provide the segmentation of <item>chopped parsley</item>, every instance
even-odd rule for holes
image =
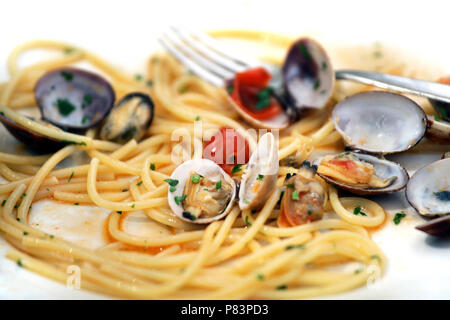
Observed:
[[[320,79],[317,79],[314,84],[313,88],[314,90],[318,90],[321,84]]]
[[[232,93],[234,89],[234,86],[231,84],[229,85],[228,86],[227,84],[226,89],[229,94],[233,94]]]
[[[444,108],[440,107],[442,108],[439,108],[439,112],[443,118],[448,118],[447,112]]]
[[[88,115],[84,115],[82,119],[81,123],[84,124],[90,120],[92,118]]]
[[[68,180],[68,182],[70,182],[74,175],[74,171],[73,170]]]
[[[285,185],[289,188],[295,189],[293,188],[295,187],[294,183],[289,184]]]
[[[280,285],[276,287],[276,290],[286,290],[287,289],[287,285],[283,284],[284,285]]]
[[[170,186],[169,191],[171,192],[175,192],[176,191],[176,187]]]
[[[5,206],[6,200],[3,200],[1,205],[3,208],[4,204]]]
[[[78,206],[79,204],[80,203],[75,203],[73,204]]]
[[[136,74],[135,76],[135,80],[139,82],[142,81],[143,77],[141,74]]]
[[[153,172],[155,169],[156,168],[154,163],[152,163],[150,164],[150,168]]]
[[[232,172],[231,173],[233,174],[241,171],[242,170],[241,166],[242,168],[242,164],[237,164],[232,168]]]
[[[66,54],[70,54],[74,52],[75,50],[76,49],[72,47],[68,47],[64,49],[64,53]]]
[[[120,214],[124,213],[121,211],[116,211],[116,213]]]
[[[165,179],[164,181],[168,183],[170,186],[176,186],[179,182],[178,180],[174,179]]]
[[[184,86],[179,89],[179,93],[186,93],[188,91],[189,87],[188,86]]]
[[[439,122],[442,121],[442,118],[437,114],[434,115],[434,120]]]
[[[134,208],[135,206],[134,202],[131,206],[131,208]]]
[[[201,176],[197,174],[193,174],[191,178],[191,182],[195,184],[199,183],[201,179]]]
[[[58,98],[56,102],[56,105],[58,108],[59,113],[63,116],[67,116],[77,109],[76,108],[68,99],[62,99]]]
[[[257,96],[257,103],[256,101],[255,108],[256,110],[260,110],[264,109],[270,105],[271,101],[271,95],[273,92],[273,88],[269,86],[258,92],[256,96]]]
[[[322,64],[322,70],[328,69],[327,68],[328,66],[326,61],[323,61]]]
[[[450,191],[439,191],[441,192],[436,192],[432,194],[439,200],[442,201],[450,201]]]
[[[16,210],[19,206],[16,204],[15,206],[14,204],[14,207]]]
[[[196,219],[196,217],[189,212],[187,211],[183,211],[183,217],[192,221],[195,221]]]
[[[251,226],[252,224],[249,220],[249,216],[246,216],[245,221],[245,222],[247,226]]]
[[[378,255],[374,254],[375,255],[371,255],[370,257],[372,260],[376,260],[374,259],[381,261],[381,259]]]
[[[149,87],[153,86],[153,81],[151,80],[147,80],[146,83],[147,86]]]
[[[27,236],[29,233],[25,231],[23,233],[24,236]]]
[[[216,190],[219,190],[220,189],[222,185],[222,181],[220,180],[218,181],[217,181],[215,186]]]
[[[355,269],[354,274],[358,274],[362,272],[364,270],[361,268],[356,270]]]
[[[297,45],[298,48],[302,54],[305,58],[310,59],[311,57],[310,53],[306,47],[304,47],[306,46],[305,45],[301,44],[301,43]]]
[[[262,181],[264,179],[264,175],[258,174],[257,180]]]
[[[256,277],[257,277],[258,280],[263,281],[265,277],[264,274],[258,273]]]
[[[17,264],[19,267],[23,267],[23,264],[21,259],[20,258],[17,262]]]
[[[92,103],[93,99],[91,95],[89,94],[85,94],[83,97],[84,104],[85,102],[88,105]]]
[[[300,249],[304,249],[304,245],[303,244],[300,244],[296,245],[290,245],[286,246],[285,250]]]
[[[382,52],[380,51],[375,51],[374,54],[375,58],[377,58],[377,59],[382,57]]]
[[[360,206],[359,206],[355,208],[353,212],[354,216],[355,215],[367,216],[367,214],[363,212]]]
[[[292,200],[299,200],[299,192],[300,191],[296,190],[292,193]]]
[[[406,212],[405,214],[402,210],[402,212],[396,213],[393,219],[393,221],[397,226],[401,221],[402,219],[406,217]]]
[[[65,71],[63,71],[62,70],[61,75],[67,82],[69,82],[73,80],[73,74],[69,72]]]
[[[202,118],[200,116],[196,116],[195,121],[198,121]]]
[[[54,238],[54,235],[52,235],[48,236],[52,239]]]
[[[28,194],[24,193],[23,192],[22,197],[26,197],[27,195]]]
[[[179,205],[186,199],[187,195],[185,194],[181,195],[183,196],[175,196],[174,199],[177,205]]]
[[[141,181],[136,184],[138,186],[142,185],[143,182]]]
[[[122,189],[122,192],[127,192],[129,190],[127,189]]]

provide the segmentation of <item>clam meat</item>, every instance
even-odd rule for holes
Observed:
[[[311,166],[309,162],[304,162],[298,171],[298,173],[287,177],[285,184],[285,191],[281,203],[281,212],[277,223],[282,227],[294,226],[321,219],[324,212],[324,205],[326,197],[326,192],[324,186],[315,178],[316,172],[316,166]]]
[[[233,206],[236,193],[236,185],[233,179],[214,162],[207,159],[194,159],[185,162],[176,168],[169,179],[165,180],[169,184],[168,201],[169,205],[174,213],[181,219],[188,222],[201,224],[208,223],[222,218],[228,214]]]

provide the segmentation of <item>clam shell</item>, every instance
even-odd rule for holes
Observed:
[[[214,162],[207,159],[192,159],[194,160],[189,160],[183,163],[174,170],[170,178],[179,181],[174,192],[168,192],[168,203],[173,212],[181,219],[191,223],[206,224],[216,220],[219,220],[224,217],[229,213],[233,206],[236,195],[236,185],[233,179]],[[175,196],[182,196],[183,194],[187,179],[189,179],[191,171],[194,171],[203,176],[213,181],[217,181],[222,178],[232,186],[232,195],[229,203],[224,211],[219,215],[209,218],[200,218],[195,220],[191,220],[183,216],[183,209],[182,204],[177,204],[175,201]]]
[[[411,148],[419,142],[425,134],[427,127],[427,119],[423,110],[413,100],[398,94],[380,91],[370,91],[355,94],[342,100],[337,104],[332,113],[332,119],[336,129],[341,135],[350,148],[361,150],[372,153],[390,154],[405,151]]]
[[[357,158],[373,165],[377,176],[383,179],[385,179],[396,176],[397,178],[392,184],[384,188],[361,187],[347,184],[319,173],[316,173],[326,181],[344,190],[360,195],[372,195],[392,193],[403,189],[409,180],[409,176],[406,170],[401,165],[394,162],[378,158],[367,154],[353,153]],[[315,164],[319,166],[322,158],[315,160]]]
[[[227,100],[240,115],[242,118],[254,127],[258,128],[269,129],[281,129],[285,128],[289,125],[290,121],[288,115],[284,112],[282,112],[278,115],[270,119],[264,120],[255,119],[236,104],[232,98],[227,94]]]
[[[293,43],[288,52],[283,65],[282,70],[283,81],[285,89],[296,108],[298,112],[305,108],[321,109],[326,106],[331,97],[335,83],[335,77],[333,65],[324,48],[316,41],[310,38],[305,37],[299,39]]]
[[[239,192],[239,206],[242,210],[249,209],[260,209],[264,204],[273,191],[276,186],[276,182],[278,175],[279,164],[277,143],[273,134],[269,132],[263,135],[259,141],[256,149],[251,156],[242,176]],[[256,192],[252,190],[252,185],[258,180],[258,175],[263,175],[262,180],[260,180],[260,186]]]
[[[415,172],[408,183],[406,189],[406,197],[408,201],[415,210],[422,215],[430,217],[446,215],[450,213],[450,201],[440,200],[436,195],[436,193],[444,191],[450,191],[450,158],[437,161],[422,168]]]

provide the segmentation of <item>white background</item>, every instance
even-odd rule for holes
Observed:
[[[17,45],[27,40],[40,39],[62,40],[80,46],[96,53],[120,67],[127,68],[132,73],[141,71],[149,54],[155,48],[157,36],[171,23],[206,29],[236,28],[253,29],[298,35],[308,33],[330,42],[358,43],[380,41],[409,49],[416,54],[438,62],[450,73],[449,9],[445,1],[388,1],[384,0],[370,1],[290,1],[282,0],[258,1],[254,0],[240,1],[227,0],[215,1],[186,0],[182,1],[139,1],[135,0],[117,1],[51,1],[47,0],[29,1],[2,1],[0,13],[0,81],[7,80],[6,61],[8,53]],[[337,297],[345,298],[450,298],[450,265],[448,244],[435,243],[413,229],[413,225],[405,223],[400,229],[390,229],[376,238],[390,259],[388,273],[382,280],[378,289],[363,288]],[[11,262],[4,261],[4,244],[0,244],[0,298],[91,298],[96,296],[87,293],[70,291],[60,285],[19,269]],[[395,209],[404,205],[404,201],[393,198],[386,205]]]

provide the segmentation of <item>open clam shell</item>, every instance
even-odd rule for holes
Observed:
[[[361,150],[372,153],[390,154],[405,151],[417,144],[424,137],[427,127],[427,119],[423,110],[413,100],[398,94],[380,91],[369,91],[355,94],[342,100],[337,104],[332,113],[332,119],[336,129],[341,135],[350,148]]]
[[[177,181],[173,192],[168,191],[168,203],[174,213],[181,219],[192,223],[203,224],[209,223],[213,221],[218,220],[224,217],[229,213],[233,206],[236,195],[236,185],[233,179],[214,162],[207,159],[193,159],[183,163],[175,169],[170,178],[174,181]],[[228,203],[223,211],[212,217],[204,218],[198,218],[194,219],[188,214],[186,212],[183,201],[177,200],[184,196],[184,191],[192,172],[202,176],[214,182],[224,181],[231,186],[231,194]]]
[[[54,152],[64,147],[67,143],[59,140],[48,137],[24,127],[18,124],[12,120],[5,116],[0,114],[0,120],[4,126],[15,138],[29,147],[34,151],[42,154]],[[46,123],[44,124],[51,125]]]
[[[306,108],[320,109],[326,106],[333,92],[335,81],[335,76],[333,67],[331,61],[323,47],[316,41],[310,38],[300,38],[291,45],[284,62],[282,69],[283,83],[288,96],[293,103],[299,113]]]
[[[42,119],[66,131],[81,133],[88,129],[98,125],[110,112],[114,104],[115,98],[115,93],[111,85],[105,79],[98,75],[87,71],[75,68],[60,68],[48,72],[41,77],[37,83],[34,89],[36,100],[42,115]]]
[[[443,159],[428,165],[418,170],[411,178],[406,187],[406,197],[408,201],[415,209],[419,213],[424,216],[433,217],[446,215],[450,213],[450,159]]]
[[[139,140],[144,134],[151,124],[154,116],[154,104],[151,98],[147,94],[139,92],[134,92],[128,94],[121,99],[112,110],[102,127],[100,134],[101,139],[115,142],[123,144],[132,139]]]
[[[239,207],[243,210],[247,209],[256,210],[261,208],[272,193],[275,187],[278,174],[279,165],[278,150],[277,143],[273,134],[269,132],[263,135],[259,141],[256,149],[251,156],[242,176],[239,191]]]
[[[400,190],[404,188],[409,180],[409,176],[406,170],[399,164],[386,160],[375,157],[371,155],[359,153],[352,153],[360,161],[366,162],[372,165],[375,171],[376,176],[382,179],[391,179],[395,177],[390,185],[382,188],[377,188],[366,186],[352,185],[320,173],[320,169],[317,174],[326,181],[344,190],[360,195],[372,195],[392,193]],[[314,163],[319,167],[323,158],[319,158]]]

